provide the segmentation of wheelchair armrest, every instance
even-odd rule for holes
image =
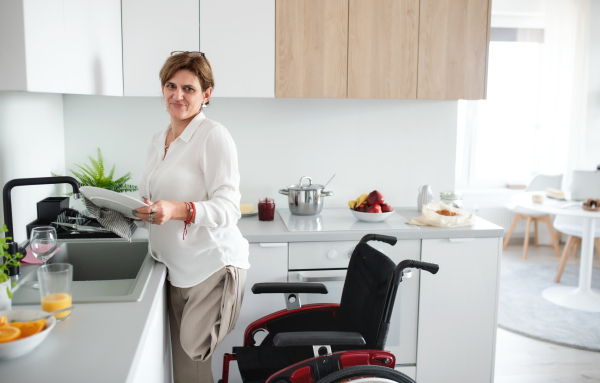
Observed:
[[[355,346],[362,346],[366,344],[366,341],[360,333],[354,332],[326,331],[310,331],[308,332],[283,332],[276,335],[273,340],[273,344],[278,347],[297,346],[332,345]]]
[[[258,283],[254,284],[251,290],[254,294],[273,293],[314,293],[327,294],[328,291],[325,285],[321,283],[312,283],[308,282],[292,283],[287,283],[283,282],[281,283]]]

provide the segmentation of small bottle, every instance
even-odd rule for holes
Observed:
[[[258,216],[260,221],[274,221],[275,204],[273,198],[265,198],[263,199],[259,199],[258,208]]]
[[[417,208],[419,212],[421,212],[424,205],[426,205],[431,202],[432,202],[433,198],[433,194],[430,185],[424,185],[419,188],[419,191],[417,203]]]

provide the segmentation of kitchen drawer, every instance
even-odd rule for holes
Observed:
[[[289,244],[288,266],[289,270],[335,269],[339,269],[346,268],[350,257],[358,241],[338,241],[334,242],[301,242]],[[396,264],[405,259],[420,259],[420,252],[421,240],[402,240],[397,242],[394,246],[378,241],[371,241],[369,244],[382,252],[392,259]]]

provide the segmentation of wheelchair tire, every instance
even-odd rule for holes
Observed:
[[[385,383],[389,382],[412,383],[416,383],[413,379],[398,371],[388,367],[378,366],[353,366],[335,372],[321,379],[316,383],[340,383],[352,380],[352,383]]]

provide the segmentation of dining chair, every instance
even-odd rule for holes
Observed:
[[[558,267],[555,282],[559,283],[570,254],[576,255],[577,248],[581,241],[583,229],[583,218],[561,215],[557,215],[554,220],[554,228],[558,231],[569,235],[564,248]],[[595,219],[594,248],[600,261],[600,219]]]
[[[509,203],[504,206],[516,215],[515,216],[506,236],[503,245],[503,251],[507,246],[509,241],[519,221],[524,220],[526,221],[523,255],[523,259],[526,259],[530,236],[531,221],[534,223],[534,241],[535,247],[539,247],[538,236],[538,222],[545,222],[551,237],[552,245],[555,250],[557,257],[561,256],[558,243],[558,237],[553,228],[552,222],[548,214],[538,212],[518,206],[512,203]],[[562,175],[538,175],[534,177],[525,190],[528,192],[537,191],[544,191],[548,188],[561,189]]]

